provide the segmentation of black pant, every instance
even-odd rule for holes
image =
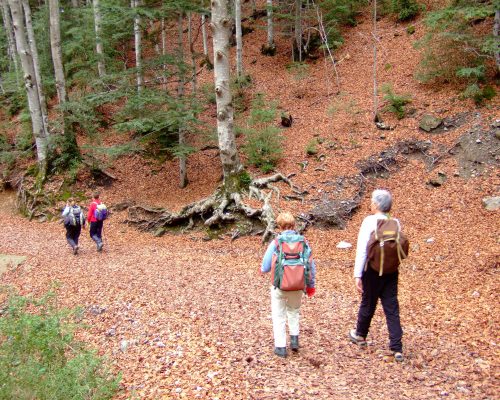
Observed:
[[[103,221],[97,221],[95,222],[90,222],[90,230],[89,228],[90,237],[98,244],[102,243],[102,237]]]
[[[358,315],[357,327],[356,331],[358,335],[365,337],[367,336],[372,318],[376,309],[378,298],[380,298],[386,318],[390,341],[389,346],[392,351],[398,352],[402,352],[402,338],[403,332],[401,327],[397,294],[398,282],[398,272],[381,276],[369,266],[362,276],[363,292]]]
[[[76,247],[78,244],[79,237],[81,233],[81,225],[74,225],[76,226],[71,225],[67,225],[65,226],[66,230],[66,237],[67,241],[72,248]]]

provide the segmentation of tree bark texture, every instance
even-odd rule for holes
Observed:
[[[192,94],[195,95],[197,90],[197,86],[196,63],[196,59],[194,49],[193,35],[192,32],[193,32],[192,27],[192,14],[190,11],[188,14],[188,40],[190,52],[191,59],[192,73],[191,83],[192,85]]]
[[[496,38],[497,44],[499,40],[500,28],[500,10],[497,9],[495,12],[494,22],[493,35]],[[498,51],[498,47],[497,46],[497,50],[494,54],[497,68],[497,74],[500,74],[500,51]]]
[[[60,28],[60,14],[59,0],[49,0],[48,3],[49,7],[50,29],[50,41],[52,58],[53,62],[56,85],[56,89],[58,97],[59,103],[60,104],[67,102],[68,98],[67,96],[66,87],[62,57],[61,37]]]
[[[100,8],[100,4],[99,0],[93,0],[93,8],[94,22],[96,45],[97,63],[98,71],[98,75],[102,78],[106,74],[103,45],[101,37],[101,33],[102,17]]]
[[[135,45],[136,67],[136,74],[137,90],[139,94],[142,91],[144,84],[142,72],[142,40],[141,23],[141,19],[140,15],[136,13],[136,15],[134,18],[134,33]],[[141,5],[140,0],[131,0],[131,4],[132,8],[136,8]]]
[[[10,60],[13,62],[16,79],[17,86],[19,87],[20,83],[19,78],[19,70],[15,39],[12,24],[12,19],[10,11],[7,0],[0,0],[2,7],[2,15],[8,43],[8,51]]]
[[[183,23],[183,13],[181,12],[178,17],[178,50],[179,73],[178,96],[182,108],[184,108],[184,88],[185,82],[184,57],[183,44],[184,46]],[[181,155],[179,158],[179,177],[180,179],[179,183],[181,188],[186,187],[188,183],[187,172],[187,161],[185,156]],[[180,123],[179,132],[179,146],[182,148],[186,143],[186,134],[185,129]]]
[[[243,75],[242,48],[242,36],[241,13],[241,0],[234,0],[235,16],[236,40],[236,65],[237,77],[241,77]]]
[[[32,124],[32,129],[35,140],[40,175],[43,179],[46,173],[47,167],[48,138],[44,129],[35,75],[33,61],[26,38],[26,30],[24,24],[22,8],[20,0],[8,0],[13,22],[15,40],[23,71],[25,85]]]
[[[298,52],[298,58],[294,57],[294,61],[299,60],[297,61],[302,62],[302,0],[295,0],[295,22],[294,27],[295,41],[295,46]]]
[[[274,36],[273,15],[273,1],[271,0],[266,0],[267,8],[267,43],[268,47],[272,47],[274,44]]]
[[[217,121],[218,141],[225,185],[226,189],[230,191],[235,187],[236,183],[234,180],[241,170],[241,165],[236,144],[233,122],[233,116],[234,112],[232,102],[232,97],[230,87],[229,41],[231,33],[231,19],[228,11],[229,7],[229,0],[213,0],[211,4],[212,14],[213,39],[214,59],[214,75],[217,109]]]
[[[207,33],[206,26],[207,22],[207,18],[205,14],[202,14],[201,17],[202,38],[203,44],[203,51],[206,58],[208,55],[208,46]]]
[[[37,45],[32,22],[31,9],[28,0],[22,0],[22,4],[24,12],[25,20],[31,54],[32,54],[35,76],[42,115],[42,119],[45,132],[46,136],[48,136],[48,115],[46,99],[44,93],[40,69],[40,65],[39,61]]]

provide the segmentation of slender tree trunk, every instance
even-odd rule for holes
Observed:
[[[497,9],[495,12],[494,23],[493,34],[498,44],[498,39],[500,32],[500,10]],[[497,74],[500,74],[500,51],[498,51],[498,47],[497,45],[497,50],[494,54],[497,68]]]
[[[13,30],[12,23],[12,19],[7,0],[0,0],[2,7],[2,15],[8,43],[8,49],[9,57],[13,64],[16,78],[17,87],[21,86],[20,85],[19,74],[18,57],[16,49],[16,43]]]
[[[26,38],[26,32],[24,24],[22,8],[20,0],[9,0],[9,4],[13,23],[17,51],[20,58],[24,76],[25,85],[32,124],[32,129],[36,144],[37,156],[40,177],[44,180],[47,170],[48,142],[48,138],[44,129],[37,87],[35,80],[35,74],[32,56]]]
[[[72,7],[77,8],[80,6],[79,1],[80,0],[71,0]]]
[[[48,136],[48,116],[47,105],[44,93],[41,75],[40,70],[40,66],[36,41],[32,22],[31,9],[28,0],[22,0],[22,4],[24,12],[25,20],[31,54],[32,54],[35,76],[41,111],[42,113],[42,119],[46,136]]]
[[[224,180],[224,185],[227,191],[237,191],[238,184],[237,177],[242,168],[237,150],[233,121],[233,113],[232,97],[230,87],[229,41],[231,32],[231,19],[228,11],[229,7],[229,0],[212,0],[211,4],[212,14],[213,39],[214,59],[214,75],[217,110],[217,121],[218,141],[223,172]]]
[[[377,33],[377,0],[374,0],[373,5],[373,103],[374,121],[377,122],[378,118],[378,99],[377,78],[377,40],[378,42]]]
[[[204,56],[207,57],[208,57],[208,48],[207,31],[206,29],[207,19],[205,14],[202,14],[201,17],[201,21],[202,27],[201,25],[202,31],[203,48]]]
[[[59,104],[65,103],[68,99],[67,95],[62,57],[61,36],[60,31],[60,19],[59,12],[60,14],[59,0],[49,0],[48,3],[49,7],[50,29],[50,42],[56,85],[56,89],[59,101]]]
[[[142,41],[141,22],[141,18],[137,13],[134,19],[134,31],[135,45],[136,67],[137,70],[136,75],[137,89],[138,93],[141,93],[144,85],[142,70]],[[141,5],[140,0],[131,0],[132,8],[136,8]]]
[[[274,46],[274,34],[273,13],[273,0],[266,0],[267,8],[267,46],[270,48]]]
[[[234,0],[235,16],[236,38],[236,65],[237,77],[241,77],[243,74],[242,51],[242,37],[241,14],[241,0]]]
[[[294,29],[295,37],[295,45],[298,52],[298,61],[302,63],[302,0],[295,0],[295,25]],[[295,56],[294,59],[295,62]]]
[[[0,90],[3,95],[5,92],[5,90],[3,85],[3,81],[1,75],[0,76]]]
[[[181,12],[178,17],[178,47],[177,51],[178,53],[179,71],[178,98],[183,111],[185,107],[184,100],[185,73],[184,56],[184,52],[183,48],[184,44],[183,25],[183,13]],[[187,171],[187,160],[185,155],[179,155],[179,184],[182,189],[188,185]],[[182,149],[186,144],[186,132],[182,122],[179,127],[179,147]]]
[[[167,65],[165,60],[167,52],[166,28],[165,18],[163,16],[161,19],[161,53],[164,60],[162,65],[163,73],[163,79],[162,77],[164,89],[166,91],[168,90],[167,83]]]
[[[255,15],[256,11],[256,0],[251,0],[251,14],[252,16]]]
[[[93,7],[94,21],[96,44],[97,64],[99,77],[102,78],[106,74],[103,45],[101,36],[102,14],[101,16],[100,4],[99,0],[93,0]]]
[[[197,88],[196,65],[196,62],[194,49],[194,45],[192,36],[192,14],[190,11],[188,14],[188,40],[191,58],[192,70],[192,77],[191,81],[192,85],[192,95],[195,95]]]

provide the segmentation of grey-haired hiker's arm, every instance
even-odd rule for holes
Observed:
[[[70,206],[66,205],[68,206],[65,206],[64,211],[63,209],[62,216],[64,217],[68,215],[70,211]]]

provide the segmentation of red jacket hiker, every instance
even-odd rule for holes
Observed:
[[[101,204],[100,200],[98,199],[93,199],[92,203],[90,204],[88,213],[87,220],[89,223],[92,222],[97,222],[97,220],[95,217],[95,212],[97,205]]]

